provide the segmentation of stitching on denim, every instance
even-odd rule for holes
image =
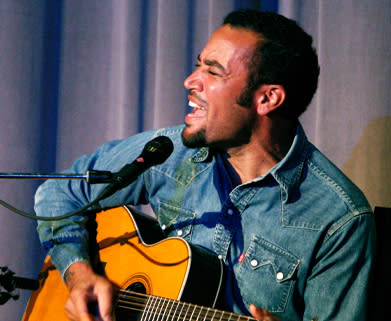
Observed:
[[[286,294],[286,298],[287,298],[284,303],[283,305],[283,309],[280,311],[273,311],[276,312],[281,312],[285,311],[288,303],[288,298],[290,297],[291,293],[293,287],[296,282],[295,280],[292,280],[288,283],[290,283],[290,286]]]
[[[176,178],[174,175],[170,175],[164,171],[160,170],[158,167],[154,167],[150,169],[150,172],[157,172],[173,180],[177,183],[181,185],[181,186],[188,187],[194,180],[197,177],[205,171],[209,169],[213,164],[214,163],[211,163],[207,165],[203,169],[198,171],[185,182]],[[190,161],[187,159],[183,161]]]
[[[251,244],[248,249],[248,251],[253,249],[256,244],[262,244],[264,248],[270,249],[279,254],[285,256],[289,257],[292,261],[295,260],[300,261],[295,255],[291,253],[287,250],[264,238],[254,235],[252,235],[251,240]],[[296,263],[293,265],[297,265]]]
[[[348,194],[344,191],[340,185],[317,166],[314,162],[310,161],[308,163],[309,168],[312,169],[313,173],[331,187],[333,188],[333,189],[336,193],[345,203],[349,208],[349,210],[353,213],[358,214],[359,210],[355,208],[354,207],[354,203],[353,201]]]
[[[158,214],[159,220],[161,216],[161,212],[166,210],[167,209],[171,209],[178,213],[178,215],[174,217],[168,222],[166,223],[172,224],[176,222],[178,217],[182,214],[183,214],[194,220],[196,218],[196,214],[194,211],[186,209],[180,206],[176,206],[171,203],[162,200],[158,200]]]
[[[72,264],[78,262],[84,262],[90,264],[90,261],[87,259],[80,257],[76,257],[72,259],[65,267],[62,272],[60,270],[61,274],[61,277],[64,278],[64,275],[65,273]]]
[[[156,130],[154,137],[156,137],[164,134],[171,135],[175,135],[182,131],[184,127],[182,124],[181,126],[179,126],[163,128]]]
[[[257,247],[259,246],[265,250],[274,252],[276,254],[285,258],[288,265],[288,270],[291,270],[288,277],[284,281],[285,286],[289,284],[289,287],[285,287],[279,290],[283,292],[281,292],[281,299],[279,303],[275,306],[269,308],[270,312],[284,312],[289,301],[289,297],[293,287],[296,281],[293,276],[301,264],[301,260],[291,253],[283,248],[281,248],[275,244],[263,238],[254,235],[251,237],[251,241],[246,251],[246,256],[245,260],[248,261],[253,254]],[[269,265],[271,266],[275,275],[276,271],[276,267],[274,263],[270,259],[258,265],[255,269],[250,266],[250,269],[254,271],[262,267]],[[245,266],[241,265],[238,271],[240,275],[243,271],[244,267]],[[277,282],[281,284],[283,282]],[[247,299],[243,298],[245,301]]]
[[[327,232],[327,236],[330,237],[334,234],[340,230],[349,223],[355,219],[357,219],[360,217],[364,216],[368,216],[372,215],[371,213],[367,212],[365,213],[353,214],[344,216],[329,228]]]
[[[292,228],[306,230],[318,232],[322,230],[322,226],[316,225],[315,223],[309,224],[305,224],[301,223],[300,225],[298,224],[289,224],[285,218],[286,214],[285,216],[284,204],[281,204],[282,209],[281,210],[281,225],[287,228]]]
[[[249,203],[258,192],[262,192],[262,190],[261,189],[253,188],[249,188],[245,191],[243,196],[240,195],[242,190],[241,186],[237,186],[231,191],[229,196],[231,201],[236,207],[239,211],[241,215],[243,211],[244,211]]]
[[[223,261],[225,262],[227,258],[228,254],[229,247],[232,240],[232,234],[230,234],[228,238],[225,230],[223,226],[219,221],[216,225],[215,230],[213,237],[213,248],[216,253],[222,256]]]
[[[287,219],[285,217],[288,215],[285,209],[286,205],[283,201],[282,203],[282,195],[283,191],[281,188],[280,192],[281,210],[281,225],[287,228],[292,228],[309,230],[314,231],[319,231],[323,228],[322,227],[315,224],[316,223],[309,224],[305,224],[301,223],[300,225],[298,224],[289,224]]]

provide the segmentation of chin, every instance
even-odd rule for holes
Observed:
[[[205,136],[205,130],[199,130],[193,133],[188,133],[185,131],[189,128],[187,127],[186,126],[182,132],[182,141],[185,146],[189,148],[199,148],[208,146]]]

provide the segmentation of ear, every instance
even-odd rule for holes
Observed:
[[[258,115],[263,116],[268,114],[276,109],[281,106],[284,102],[286,98],[286,92],[283,86],[280,85],[266,84],[261,86],[254,92],[254,101],[256,105]]]

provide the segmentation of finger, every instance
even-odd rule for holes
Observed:
[[[80,321],[93,321],[92,317],[88,314],[81,314],[79,318]]]
[[[266,309],[259,308],[257,307],[253,304],[252,303],[249,307],[249,310],[253,317],[260,321],[274,321],[278,320],[277,318],[273,317],[273,315],[269,313]]]
[[[93,321],[93,318],[87,313],[83,313],[79,315],[77,313],[76,309],[71,301],[68,301],[65,306],[66,314],[68,318],[68,319],[78,321]]]
[[[110,289],[103,292],[99,292],[98,295],[98,299],[99,313],[103,321],[112,321],[112,290]]]
[[[73,320],[89,321],[93,321],[94,320],[92,316],[90,314],[88,308],[88,302],[90,301],[87,294],[82,292],[83,291],[74,291],[70,296],[67,303],[66,304],[66,309],[68,317],[69,317]]]
[[[252,303],[249,307],[249,310],[253,317],[254,317],[258,320],[264,320],[264,314],[262,309],[258,308],[253,304]]]

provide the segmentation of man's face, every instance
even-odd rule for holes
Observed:
[[[214,33],[198,58],[196,70],[185,80],[184,85],[189,91],[189,106],[195,108],[185,118],[186,127],[182,134],[184,144],[190,147],[212,146],[224,149],[244,144],[249,141],[254,121],[256,117],[256,109],[252,106],[242,106],[238,104],[237,100],[246,87],[248,74],[247,63],[251,57],[258,39],[255,33],[241,28],[234,28],[225,24]]]

